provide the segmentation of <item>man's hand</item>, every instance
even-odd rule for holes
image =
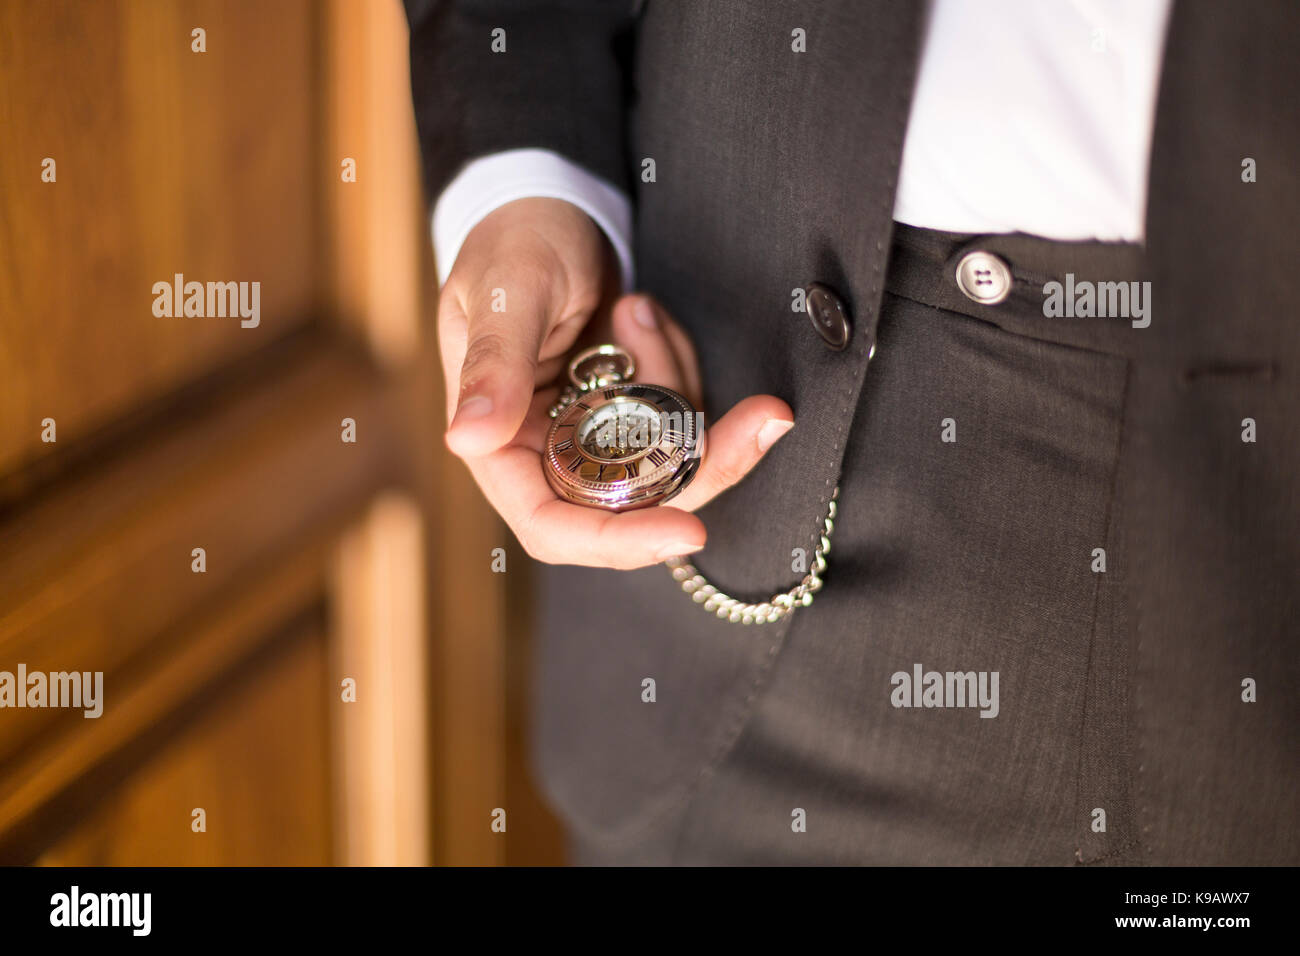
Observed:
[[[789,405],[774,396],[753,396],[738,403],[706,432],[701,465],[690,485],[667,504],[620,514],[576,505],[555,497],[544,476],[540,457],[550,420],[546,413],[566,381],[567,356],[587,324],[612,320],[609,338],[635,356],[636,380],[676,389],[701,409],[699,372],[694,350],[684,331],[648,295],[623,296],[606,312],[619,280],[617,263],[602,231],[583,211],[562,199],[520,199],[495,210],[471,231],[442,290],[437,318],[451,423],[445,439],[449,448],[466,461],[476,482],[531,556],[543,562],[632,569],[701,549],[707,536],[702,522],[691,512],[745,476],[794,421]]]

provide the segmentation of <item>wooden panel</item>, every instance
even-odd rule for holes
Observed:
[[[185,628],[185,638],[164,654],[144,656],[132,670],[105,681],[103,716],[83,720],[78,712],[62,713],[66,719],[48,728],[36,747],[21,752],[0,772],[0,863],[26,862],[36,857],[76,821],[89,815],[167,741],[177,733],[177,725],[203,709],[203,703],[286,627],[286,623],[319,605],[326,588],[328,551],[320,546],[284,561],[251,590],[231,595],[230,600]]]
[[[495,514],[485,506],[459,460],[447,460],[445,472],[454,491],[438,513],[440,536],[434,617],[435,635],[435,803],[439,811],[434,860],[443,865],[499,865],[505,862],[510,810],[506,787],[504,599],[505,575],[491,573],[492,549],[505,544],[505,532]],[[497,807],[507,810],[506,834],[491,831],[492,813]]]
[[[0,196],[0,259],[5,273],[0,284],[0,475],[56,449],[41,441],[41,419],[56,419],[59,444],[79,441],[115,417],[203,372],[257,349],[308,319],[318,301],[317,122],[314,84],[315,8],[308,0],[207,0],[203,2],[68,2],[17,0],[0,5]],[[260,281],[261,326],[245,329],[233,318],[157,318],[152,285],[178,273],[197,281]],[[193,28],[206,28],[207,53],[191,52]],[[56,160],[57,182],[41,182],[44,158]]]
[[[339,862],[350,865],[428,865],[431,848],[427,743],[429,718],[425,646],[427,642],[423,519],[413,497],[388,492],[376,498],[362,520],[341,541],[334,570],[332,593],[332,695],[341,699],[343,679],[353,681],[351,701],[333,706],[335,790],[338,794],[336,824]]]
[[[549,862],[559,842],[523,766],[523,698],[507,709],[506,693],[523,688],[528,610],[507,619],[505,576],[490,572],[491,550],[509,539],[462,466],[438,440],[445,421],[432,321],[434,286],[409,106],[405,27],[397,0],[235,0],[74,3],[16,0],[0,7],[0,384],[0,668],[105,670],[105,715],[95,721],[61,710],[6,710],[0,723],[0,862],[417,862],[458,863]],[[261,327],[241,330],[236,319],[154,318],[152,284],[178,272],[198,281],[261,281]],[[203,788],[218,818],[238,821],[246,836],[192,841],[187,813]],[[381,687],[358,712],[339,705],[338,683],[346,671]],[[390,487],[403,489],[400,520],[368,507]],[[305,779],[317,793],[298,821],[285,818]],[[348,351],[336,328],[354,330],[379,362]],[[177,805],[185,809],[183,841],[161,824]],[[39,442],[41,418],[58,420],[58,444]],[[42,157],[58,160],[58,183],[40,183]],[[490,831],[492,808],[509,810],[508,834]],[[341,418],[356,419],[358,443],[340,442]],[[207,29],[207,54],[189,51],[194,26]],[[207,548],[207,572],[191,572],[191,548]],[[357,159],[358,182],[341,181],[342,157]],[[260,767],[269,760],[281,767],[218,775],[220,767]],[[521,555],[512,552],[511,585],[522,585]],[[306,750],[301,762],[277,748],[294,740]]]
[[[406,25],[397,0],[360,4],[345,0],[329,0],[326,19],[330,158],[336,169],[343,156],[357,159],[357,183],[342,183],[337,174],[327,189],[334,247],[331,287],[336,313],[365,340],[386,367],[401,369],[407,380],[405,414],[425,438],[413,451],[414,485],[425,513],[426,537],[431,544],[428,578],[432,707],[431,749],[434,862],[442,866],[503,864],[517,829],[508,825],[505,835],[491,831],[492,810],[521,807],[517,825],[526,831],[534,821],[553,836],[554,825],[538,807],[516,752],[507,750],[505,576],[491,572],[492,548],[505,545],[508,535],[459,460],[447,453],[440,439],[446,420],[433,325],[436,290],[425,204],[421,202],[417,145],[411,108]]]
[[[307,621],[274,648],[275,653],[212,694],[207,709],[191,728],[175,737],[38,860],[45,865],[121,866],[162,865],[323,865],[330,861],[326,638],[320,618]],[[192,830],[195,807],[205,811],[205,832]]]
[[[332,246],[329,278],[335,313],[367,342],[375,356],[388,365],[408,364],[420,346],[422,334],[420,304],[431,286],[422,270],[421,250],[428,244],[428,225],[422,213],[418,144],[410,99],[407,28],[401,4],[395,0],[359,4],[348,0],[328,0],[325,16],[329,110],[326,137],[331,173],[324,187]],[[351,182],[343,179],[343,160],[355,162]]]
[[[142,434],[87,474],[65,478],[0,522],[0,661],[38,671],[105,671],[107,709],[142,661],[176,651],[190,637],[196,616],[210,613],[231,589],[246,589],[272,574],[277,564],[313,540],[333,540],[383,484],[393,479],[400,442],[387,384],[364,362],[311,337],[264,356],[268,368],[251,365],[215,393],[171,411],[177,418],[142,427]],[[94,722],[54,709],[6,710],[0,725],[0,782],[19,753],[56,725]],[[357,420],[357,444],[342,443],[339,424],[345,416]],[[194,573],[191,554],[195,547],[206,548],[206,572]]]

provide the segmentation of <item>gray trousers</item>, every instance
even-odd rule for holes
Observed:
[[[1122,492],[1129,319],[1045,317],[1043,285],[1070,268],[1075,280],[1137,278],[1142,262],[1137,247],[1055,243],[1024,237],[969,238],[898,226],[877,330],[878,342],[845,453],[837,520],[824,590],[786,624],[744,627],[717,620],[692,603],[662,567],[627,573],[548,567],[542,575],[535,755],[543,787],[570,827],[576,862],[595,864],[1052,864],[1144,862],[1141,829],[1166,811],[1143,787],[1136,695],[1144,692],[1133,664],[1137,640],[1128,619],[1126,517]],[[1015,292],[995,310],[973,304],[954,284],[953,259],[972,246],[1005,253],[1015,264]],[[729,514],[723,506],[706,517],[711,537],[741,535],[764,514]],[[766,474],[762,465],[745,481],[763,483],[767,508],[782,509],[782,487],[801,476]],[[922,687],[903,687],[918,673],[943,675],[946,683],[926,703]],[[743,582],[718,581],[719,588],[751,601]],[[816,427],[816,409],[802,408],[794,427]],[[1208,706],[1239,707],[1230,687]],[[963,707],[955,687],[972,691]]]

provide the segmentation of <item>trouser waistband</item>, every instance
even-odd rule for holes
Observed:
[[[1134,356],[1153,307],[1150,283],[1145,280],[1145,255],[1142,246],[1130,243],[1056,241],[1022,234],[979,235],[945,232],[895,223],[885,289],[889,293],[991,323],[1012,333],[1123,356]],[[958,272],[960,265],[972,252],[995,258],[973,257],[964,277],[968,288],[974,282],[987,282],[994,290],[1005,266],[1011,283],[1003,301],[984,305],[963,290]]]

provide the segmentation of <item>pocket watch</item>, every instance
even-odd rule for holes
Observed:
[[[649,507],[669,500],[689,484],[699,467],[702,448],[702,418],[682,395],[664,386],[630,382],[636,367],[630,352],[608,343],[579,352],[569,364],[570,383],[548,413],[552,419],[545,441],[542,458],[547,481],[558,496],[575,504],[618,511]]]

